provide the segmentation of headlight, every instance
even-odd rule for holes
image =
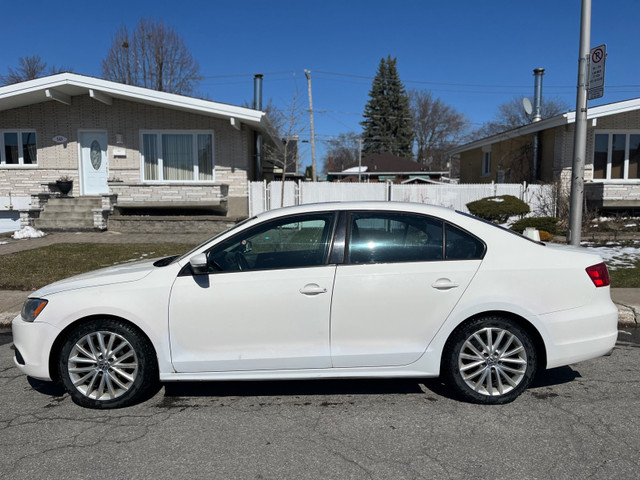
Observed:
[[[22,309],[21,314],[22,319],[27,322],[33,322],[47,305],[48,301],[43,299],[34,299],[29,298],[25,302]]]

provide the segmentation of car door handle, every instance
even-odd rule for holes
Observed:
[[[447,290],[451,289],[456,288],[460,285],[458,284],[453,282],[449,279],[445,278],[440,278],[442,279],[439,279],[431,285],[434,288],[440,290]]]
[[[309,284],[305,285],[301,290],[300,288],[300,293],[304,294],[305,295],[316,295],[324,293],[328,292],[327,291],[327,289],[319,286],[320,285],[315,284],[311,283],[313,284]]]

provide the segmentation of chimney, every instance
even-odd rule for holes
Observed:
[[[253,109],[258,110],[262,110],[262,86],[263,74],[256,74],[254,77],[254,94]]]
[[[542,92],[542,77],[545,72],[545,68],[537,68],[533,70],[535,79],[534,90],[534,96],[533,117],[532,122],[539,122],[542,118],[541,114]]]

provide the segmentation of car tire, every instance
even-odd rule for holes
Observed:
[[[149,340],[133,326],[121,320],[106,318],[93,320],[80,326],[69,333],[62,346],[58,364],[61,381],[75,403],[88,408],[101,409],[118,408],[131,405],[145,398],[154,386],[158,384],[158,368],[156,354]]]
[[[514,322],[498,316],[487,316],[474,319],[459,326],[452,334],[447,343],[443,352],[442,375],[445,382],[461,399],[477,404],[504,404],[513,401],[527,388],[536,374],[537,358],[535,346],[526,330]]]

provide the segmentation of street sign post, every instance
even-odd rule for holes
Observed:
[[[588,97],[588,101],[602,97],[604,93],[605,65],[606,59],[606,43],[597,47],[592,48],[590,52],[589,63]]]

